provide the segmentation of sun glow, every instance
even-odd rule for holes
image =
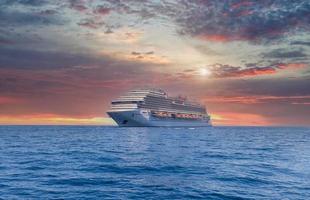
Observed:
[[[201,68],[199,71],[200,75],[202,76],[206,76],[210,75],[211,72],[207,69],[205,68]]]

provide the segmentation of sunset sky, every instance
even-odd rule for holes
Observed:
[[[224,1],[208,0],[73,0],[0,0],[0,124],[96,124],[109,125],[113,123],[106,113],[112,100],[129,89],[146,86],[164,89],[172,96],[182,94],[202,102],[206,105],[215,125],[244,125],[305,126],[310,124],[310,0],[304,0],[229,0]]]

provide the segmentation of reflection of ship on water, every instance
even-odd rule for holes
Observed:
[[[172,127],[180,126],[181,127],[185,126],[189,127],[204,126],[211,126],[210,116],[208,114],[204,106],[198,103],[189,101],[185,98],[179,97],[169,97],[164,91],[156,89],[136,89],[128,92],[124,95],[113,101],[111,108],[108,112],[108,115],[120,126],[149,126]]]

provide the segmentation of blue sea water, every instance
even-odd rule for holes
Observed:
[[[0,126],[0,199],[129,199],[295,199],[310,199],[310,128],[229,127],[193,128],[129,128],[85,126]]]

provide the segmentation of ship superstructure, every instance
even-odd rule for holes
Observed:
[[[170,97],[163,90],[155,89],[135,89],[137,90],[132,90],[112,101],[111,109],[108,111],[108,115],[120,126],[142,126],[177,127],[211,126],[210,118],[204,106],[198,103],[189,101],[183,97]]]

